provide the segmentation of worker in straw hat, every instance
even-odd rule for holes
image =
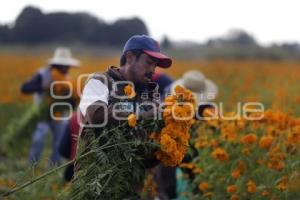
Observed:
[[[205,108],[211,107],[209,103],[216,98],[218,93],[218,89],[215,83],[211,80],[206,78],[200,71],[196,70],[191,70],[184,73],[182,77],[178,79],[171,83],[169,87],[165,89],[165,93],[174,93],[175,87],[178,85],[182,86],[192,91],[196,99],[198,106],[197,110],[198,116],[203,117],[203,112]],[[176,198],[181,199],[180,196],[181,192],[184,192],[186,185],[184,181],[180,178],[176,180],[176,173],[181,174],[182,172],[174,167],[167,167],[160,165],[156,167],[154,178],[157,184],[158,188],[158,192],[165,196],[167,200],[168,199],[172,199]],[[191,158],[189,156],[185,156],[183,162],[189,162]]]
[[[80,66],[80,61],[72,57],[70,48],[60,47],[55,50],[53,57],[48,60],[47,66],[43,67],[28,81],[23,84],[20,91],[25,94],[34,94],[35,105],[38,105],[40,110],[39,115],[39,121],[37,121],[36,127],[33,133],[31,148],[29,152],[29,162],[32,164],[36,163],[39,159],[42,151],[45,137],[50,128],[53,134],[53,151],[49,161],[52,164],[59,164],[60,158],[58,151],[58,147],[61,137],[67,126],[68,121],[63,117],[66,113],[64,109],[59,109],[59,113],[55,111],[51,112],[50,108],[53,103],[58,102],[71,103],[74,107],[74,99],[71,97],[66,97],[71,93],[71,88],[66,84],[61,88],[58,81],[68,81],[67,75],[70,67],[76,68]],[[56,113],[60,118],[66,120],[60,120],[55,117]],[[63,98],[57,98],[57,96],[66,96]],[[59,88],[59,90],[55,89]]]
[[[173,93],[176,86],[180,85],[192,91],[196,99],[198,107],[197,110],[197,118],[202,116],[204,109],[213,106],[209,103],[215,100],[218,94],[218,88],[216,84],[211,80],[207,78],[206,78],[204,74],[197,70],[191,70],[186,72],[185,72],[181,78],[173,82],[170,88],[171,92],[172,93]]]
[[[206,78],[200,71],[196,70],[192,70],[183,74],[182,78],[178,79],[179,80],[174,81],[171,87],[171,92],[173,92],[176,86],[180,85],[192,91],[196,98],[198,104],[201,103],[208,103],[214,100],[216,97],[218,93],[218,89],[215,83],[209,79]]]

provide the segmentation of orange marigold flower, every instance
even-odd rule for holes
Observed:
[[[284,169],[285,165],[285,164],[284,162],[280,160],[275,158],[276,159],[270,159],[272,160],[268,162],[268,166],[270,169],[274,169],[278,171],[280,171]]]
[[[128,118],[128,125],[131,127],[135,127],[137,123],[137,119],[135,113],[134,115],[133,113],[129,115]]]
[[[240,177],[241,173],[239,169],[236,169],[232,171],[231,176],[236,179],[238,179]]]
[[[247,183],[247,191],[250,193],[255,193],[256,191],[256,185],[254,181],[249,180]]]
[[[173,154],[169,154],[163,151],[158,151],[156,154],[157,159],[161,161],[162,161],[162,162],[165,166],[169,166],[172,167],[176,166],[181,163],[182,160],[185,154],[182,153],[177,150],[173,152],[171,153]]]
[[[216,139],[212,139],[210,142],[210,146],[212,147],[216,147],[220,145],[219,144],[217,140]]]
[[[195,145],[196,148],[205,148],[208,144],[207,137],[206,137],[200,136],[202,137],[197,138]]]
[[[199,167],[197,166],[193,163],[184,163],[180,164],[181,169],[182,168],[185,168],[191,170],[192,170],[193,173],[196,174],[202,173],[204,171]]]
[[[243,155],[248,156],[249,156],[251,152],[249,148],[243,148],[242,151]]]
[[[193,102],[195,101],[194,96],[191,91],[179,85],[178,84],[175,88],[175,92],[177,97],[181,98],[186,101],[193,101]]]
[[[186,92],[186,89],[183,87],[179,85],[177,85],[174,90],[175,90],[175,93],[178,94],[182,94]]]
[[[160,142],[162,151],[166,152],[167,153],[171,153],[175,152],[177,147],[176,146],[176,141],[169,136],[170,135],[164,134],[161,137],[161,138]]]
[[[234,123],[225,123],[222,125],[221,132],[222,139],[233,142],[235,142],[237,138],[237,133],[236,128]]]
[[[163,111],[163,115],[164,119],[172,115],[172,106],[166,106]]]
[[[288,176],[283,176],[280,181],[277,185],[276,188],[279,190],[283,191],[287,189],[288,183],[288,179],[289,181]]]
[[[246,120],[240,119],[242,120],[238,120],[236,123],[237,128],[241,130],[242,129],[244,129],[246,124],[245,121]]]
[[[180,166],[181,168],[192,169],[196,166],[195,165],[194,163],[184,163],[180,164]]]
[[[289,133],[287,139],[286,144],[290,145],[291,144],[299,144],[300,142],[300,133],[296,132],[292,133]]]
[[[207,191],[209,188],[209,184],[206,182],[201,182],[198,186],[199,190],[203,192]]]
[[[127,96],[130,98],[134,98],[136,95],[136,94],[133,88],[130,84],[126,85],[124,88],[124,92],[126,95]]]
[[[258,137],[254,134],[248,134],[244,136],[241,138],[241,143],[246,144],[252,144],[256,142],[257,138]]]
[[[172,105],[176,103],[176,98],[173,96],[167,96],[166,98],[165,96],[164,103],[168,106]]]
[[[149,138],[155,141],[159,142],[160,138],[160,134],[156,133],[157,132],[152,132],[149,136]]]
[[[213,151],[211,155],[216,159],[222,161],[226,161],[230,158],[229,157],[227,153],[224,149],[219,147],[220,148],[217,148]]]
[[[269,149],[272,145],[273,141],[273,137],[271,136],[262,136],[259,142],[259,144],[260,148]]]
[[[193,119],[194,114],[195,114],[193,110],[193,107],[190,105],[187,104],[183,105],[177,104],[171,109],[173,109],[172,112],[174,118],[176,118],[180,119],[181,122],[183,118],[185,120],[186,119],[190,120]]]
[[[234,170],[232,171],[231,176],[236,179],[238,179],[241,175],[246,169],[246,164],[242,161],[238,161],[238,163]]]
[[[191,171],[195,174],[199,174],[203,172],[203,170],[199,167],[197,166],[193,163],[183,163],[179,165],[182,169],[183,168],[193,170]]]
[[[228,193],[235,193],[237,190],[237,186],[235,185],[229,185],[226,190],[227,190]]]
[[[235,142],[237,138],[237,134],[236,132],[228,131],[222,131],[221,133],[222,139],[232,142]]]

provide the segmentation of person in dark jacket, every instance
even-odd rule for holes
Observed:
[[[79,67],[80,62],[72,57],[70,49],[62,47],[60,47],[55,50],[53,58],[49,59],[47,67],[42,67],[30,80],[24,83],[21,88],[21,92],[25,94],[34,94],[34,100],[36,105],[42,107],[41,105],[43,105],[45,109],[41,111],[41,119],[37,123],[36,128],[32,136],[32,144],[29,153],[29,161],[32,165],[39,161],[42,151],[44,143],[44,140],[50,128],[53,135],[53,144],[52,153],[49,160],[49,164],[59,164],[60,160],[60,155],[58,151],[58,148],[62,134],[66,129],[68,124],[68,120],[65,120],[64,115],[66,115],[66,112],[62,110],[58,113],[60,114],[54,113],[51,114],[51,99],[55,99],[57,94],[51,93],[55,90],[51,90],[51,84],[55,84],[55,81],[60,80],[65,80],[69,71],[70,67]],[[55,119],[56,114],[62,117],[61,120]],[[52,89],[56,86],[52,85]],[[59,101],[64,103],[64,100]]]
[[[158,91],[160,95],[160,100],[162,103],[164,99],[168,92],[170,87],[173,82],[173,80],[170,76],[165,73],[161,72],[157,70],[153,75],[152,77],[152,81],[156,83],[157,83],[158,87]]]
[[[165,87],[160,88],[162,92],[162,98],[170,94],[174,93],[174,88],[178,85],[182,86],[192,91],[196,98],[198,103],[196,119],[203,117],[203,112],[205,109],[211,107],[209,103],[215,99],[217,95],[218,90],[216,85],[210,80],[205,77],[200,71],[196,70],[192,70],[185,73],[181,78],[174,81],[169,80],[169,84],[165,85]],[[178,197],[177,188],[178,182],[176,178],[176,174],[177,168],[175,167],[166,167],[161,164],[156,167],[154,171],[154,180],[156,181],[158,188],[157,188],[159,193],[164,196],[165,199],[174,199]],[[190,155],[186,155],[184,158],[183,163],[188,162],[192,159]],[[161,77],[160,79],[165,81],[167,77]],[[159,73],[156,78],[159,79]]]

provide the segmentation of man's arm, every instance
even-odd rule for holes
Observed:
[[[43,91],[42,84],[42,76],[39,74],[37,74],[33,76],[32,79],[24,83],[21,87],[21,92],[25,94],[31,94],[37,92],[41,92]]]
[[[99,124],[103,124],[105,121],[105,119],[109,119],[111,115],[111,109],[108,109],[108,107],[106,103],[100,100],[98,100],[87,107],[86,116],[86,117],[88,124],[92,125],[92,124],[96,125]]]
[[[87,83],[84,88],[79,107],[81,112],[85,118],[85,121],[89,124],[99,125],[104,123],[107,118],[107,122],[108,120],[109,122],[112,117],[112,110],[111,106],[108,106],[109,91],[107,86],[100,80],[95,79],[91,78]]]

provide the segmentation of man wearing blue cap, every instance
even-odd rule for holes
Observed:
[[[83,124],[89,126],[84,126],[81,131],[80,136],[81,138],[89,143],[91,137],[85,132],[86,127],[93,127],[93,133],[96,137],[101,134],[101,128],[112,128],[118,125],[119,120],[115,118],[113,114],[113,110],[115,103],[120,103],[120,99],[124,94],[125,83],[127,86],[129,82],[134,85],[136,96],[128,101],[122,103],[129,104],[125,107],[132,107],[136,110],[135,106],[145,101],[149,101],[159,103],[159,99],[152,98],[156,95],[149,95],[146,100],[142,95],[145,91],[149,94],[159,93],[156,85],[151,84],[151,80],[157,66],[163,68],[167,68],[171,66],[172,60],[167,56],[160,52],[160,47],[157,41],[146,35],[134,35],[125,44],[120,61],[120,67],[110,66],[106,72],[93,74],[87,81],[82,94],[79,106]],[[154,155],[149,155],[149,158],[144,158],[144,166],[147,168],[151,168],[158,164],[158,162],[154,157]],[[138,113],[140,118],[150,118],[154,116],[155,110],[153,110],[158,108],[145,108],[142,113]],[[126,109],[118,113],[118,117],[127,117],[132,112]],[[146,133],[145,131],[138,135],[144,137]]]
[[[93,124],[102,124],[106,119],[109,124],[116,120],[112,118],[111,111],[114,100],[111,96],[112,84],[119,81],[129,81],[133,83],[137,93],[141,92],[146,89],[149,90],[151,79],[156,67],[169,68],[173,61],[167,56],[160,52],[160,47],[157,41],[146,35],[133,35],[126,43],[123,49],[123,53],[120,60],[120,67],[111,66],[105,73],[99,74],[95,73],[87,82],[84,88],[79,107],[84,123]],[[104,111],[105,107],[108,108],[108,113],[104,116]],[[150,113],[144,113],[145,116],[149,116]]]

